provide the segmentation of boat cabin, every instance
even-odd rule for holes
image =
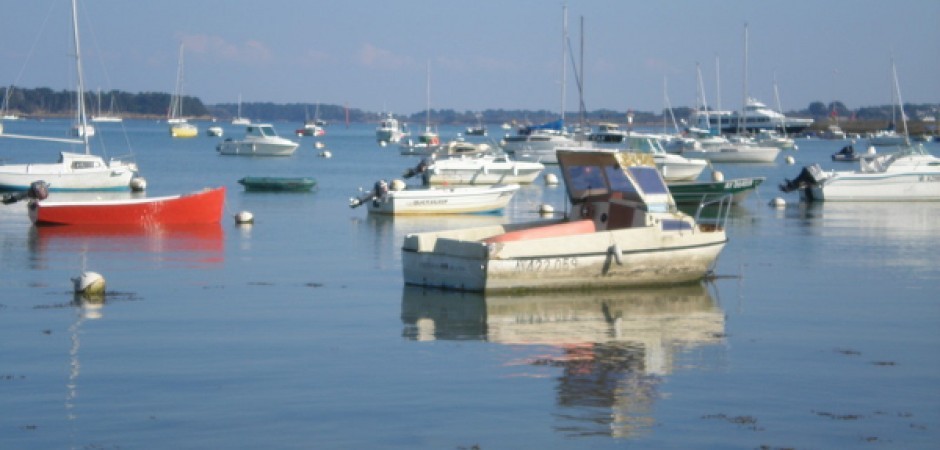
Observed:
[[[575,217],[594,220],[597,230],[625,228],[650,225],[653,219],[651,214],[672,212],[676,210],[675,203],[661,175],[655,166],[651,155],[627,152],[605,151],[584,152],[559,150],[557,156],[566,187]]]
[[[269,124],[249,124],[246,129],[246,137],[251,138],[255,138],[276,137],[278,136],[273,126]]]

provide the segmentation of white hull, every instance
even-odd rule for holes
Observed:
[[[932,173],[886,173],[864,174],[856,173],[838,174],[821,184],[810,189],[811,194],[801,190],[801,196],[803,200],[824,201],[940,201],[940,166]]]
[[[383,214],[451,214],[493,212],[504,209],[519,188],[519,184],[506,186],[447,188],[436,188],[390,191],[384,197],[375,199],[367,203],[369,212]]]
[[[780,152],[780,148],[775,147],[751,146],[728,144],[715,149],[708,149],[682,150],[681,155],[688,158],[698,158],[707,160],[712,162],[739,163],[773,163]]]
[[[536,162],[514,161],[504,157],[494,157],[481,156],[479,157],[465,157],[453,158],[436,161],[425,174],[425,183],[432,185],[448,184],[465,185],[506,184],[531,184],[544,169],[544,165]]]
[[[503,151],[511,155],[517,160],[522,161],[539,162],[545,164],[557,164],[556,149],[564,147],[578,146],[578,142],[566,136],[558,134],[547,134],[535,133],[530,135],[512,136],[505,137],[501,144]]]
[[[98,156],[63,152],[60,162],[54,163],[0,165],[0,190],[10,190],[23,191],[28,189],[31,183],[41,180],[49,184],[49,191],[90,190],[127,190],[136,170],[132,165],[116,161],[106,162]]]
[[[403,249],[402,262],[405,283],[449,289],[490,292],[516,290],[537,290],[622,287],[671,284],[699,280],[709,271],[726,241],[724,232],[704,232],[697,230],[665,231],[657,227],[632,228],[501,243],[487,245],[481,240],[507,231],[506,225],[482,228],[410,235],[406,237]]]
[[[298,144],[290,141],[284,142],[263,142],[241,141],[224,141],[218,145],[217,150],[222,155],[237,155],[260,156],[290,156],[296,151]]]

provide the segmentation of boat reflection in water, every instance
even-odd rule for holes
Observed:
[[[694,283],[671,287],[606,291],[545,293],[521,296],[488,295],[404,286],[401,316],[406,338],[418,341],[437,340],[481,340],[510,345],[550,346],[557,350],[546,354],[543,347],[536,348],[523,364],[558,368],[563,371],[558,378],[557,399],[559,423],[555,430],[568,435],[608,435],[614,437],[630,437],[648,432],[654,424],[652,416],[653,404],[659,396],[657,387],[677,368],[697,365],[684,360],[692,350],[712,347],[723,352],[725,326],[724,315],[705,285]],[[715,360],[702,359],[698,364],[716,364]]]
[[[158,263],[172,261],[186,265],[216,265],[224,262],[224,233],[220,223],[201,225],[155,226],[147,227],[132,225],[111,226],[91,225],[35,226],[30,229],[29,244],[32,251],[37,254],[48,257],[61,253],[121,253],[125,254],[142,253],[155,256]],[[36,260],[43,261],[43,257]]]

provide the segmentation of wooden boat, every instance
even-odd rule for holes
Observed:
[[[402,252],[404,283],[449,289],[486,292],[668,285],[702,279],[711,269],[727,240],[721,217],[717,224],[703,225],[678,209],[651,156],[632,153],[567,151],[560,149],[557,153],[573,214],[563,219],[410,234],[405,237]]]
[[[204,224],[220,223],[222,214],[225,196],[225,187],[220,187],[183,195],[122,199],[118,200],[64,201],[31,200],[28,206],[30,219],[37,225],[135,225],[149,227],[173,225]]]
[[[516,184],[472,187],[458,187],[406,188],[403,181],[393,180],[391,190],[385,180],[375,183],[374,189],[350,200],[350,207],[354,208],[366,204],[370,213],[401,215],[406,214],[458,214],[495,212],[504,209],[520,186]]]
[[[252,177],[248,176],[237,181],[244,186],[246,191],[309,191],[317,185],[316,179],[309,177]]]
[[[723,197],[730,196],[732,203],[737,204],[742,202],[764,181],[766,177],[749,177],[729,180],[706,182],[671,182],[666,185],[677,204],[691,204],[717,201]]]

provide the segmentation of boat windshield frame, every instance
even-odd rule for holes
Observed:
[[[651,210],[669,211],[673,203],[668,188],[656,168],[651,155],[642,153],[602,151],[590,152],[561,150],[556,153],[571,203],[576,205],[589,200],[615,197],[644,204]]]

